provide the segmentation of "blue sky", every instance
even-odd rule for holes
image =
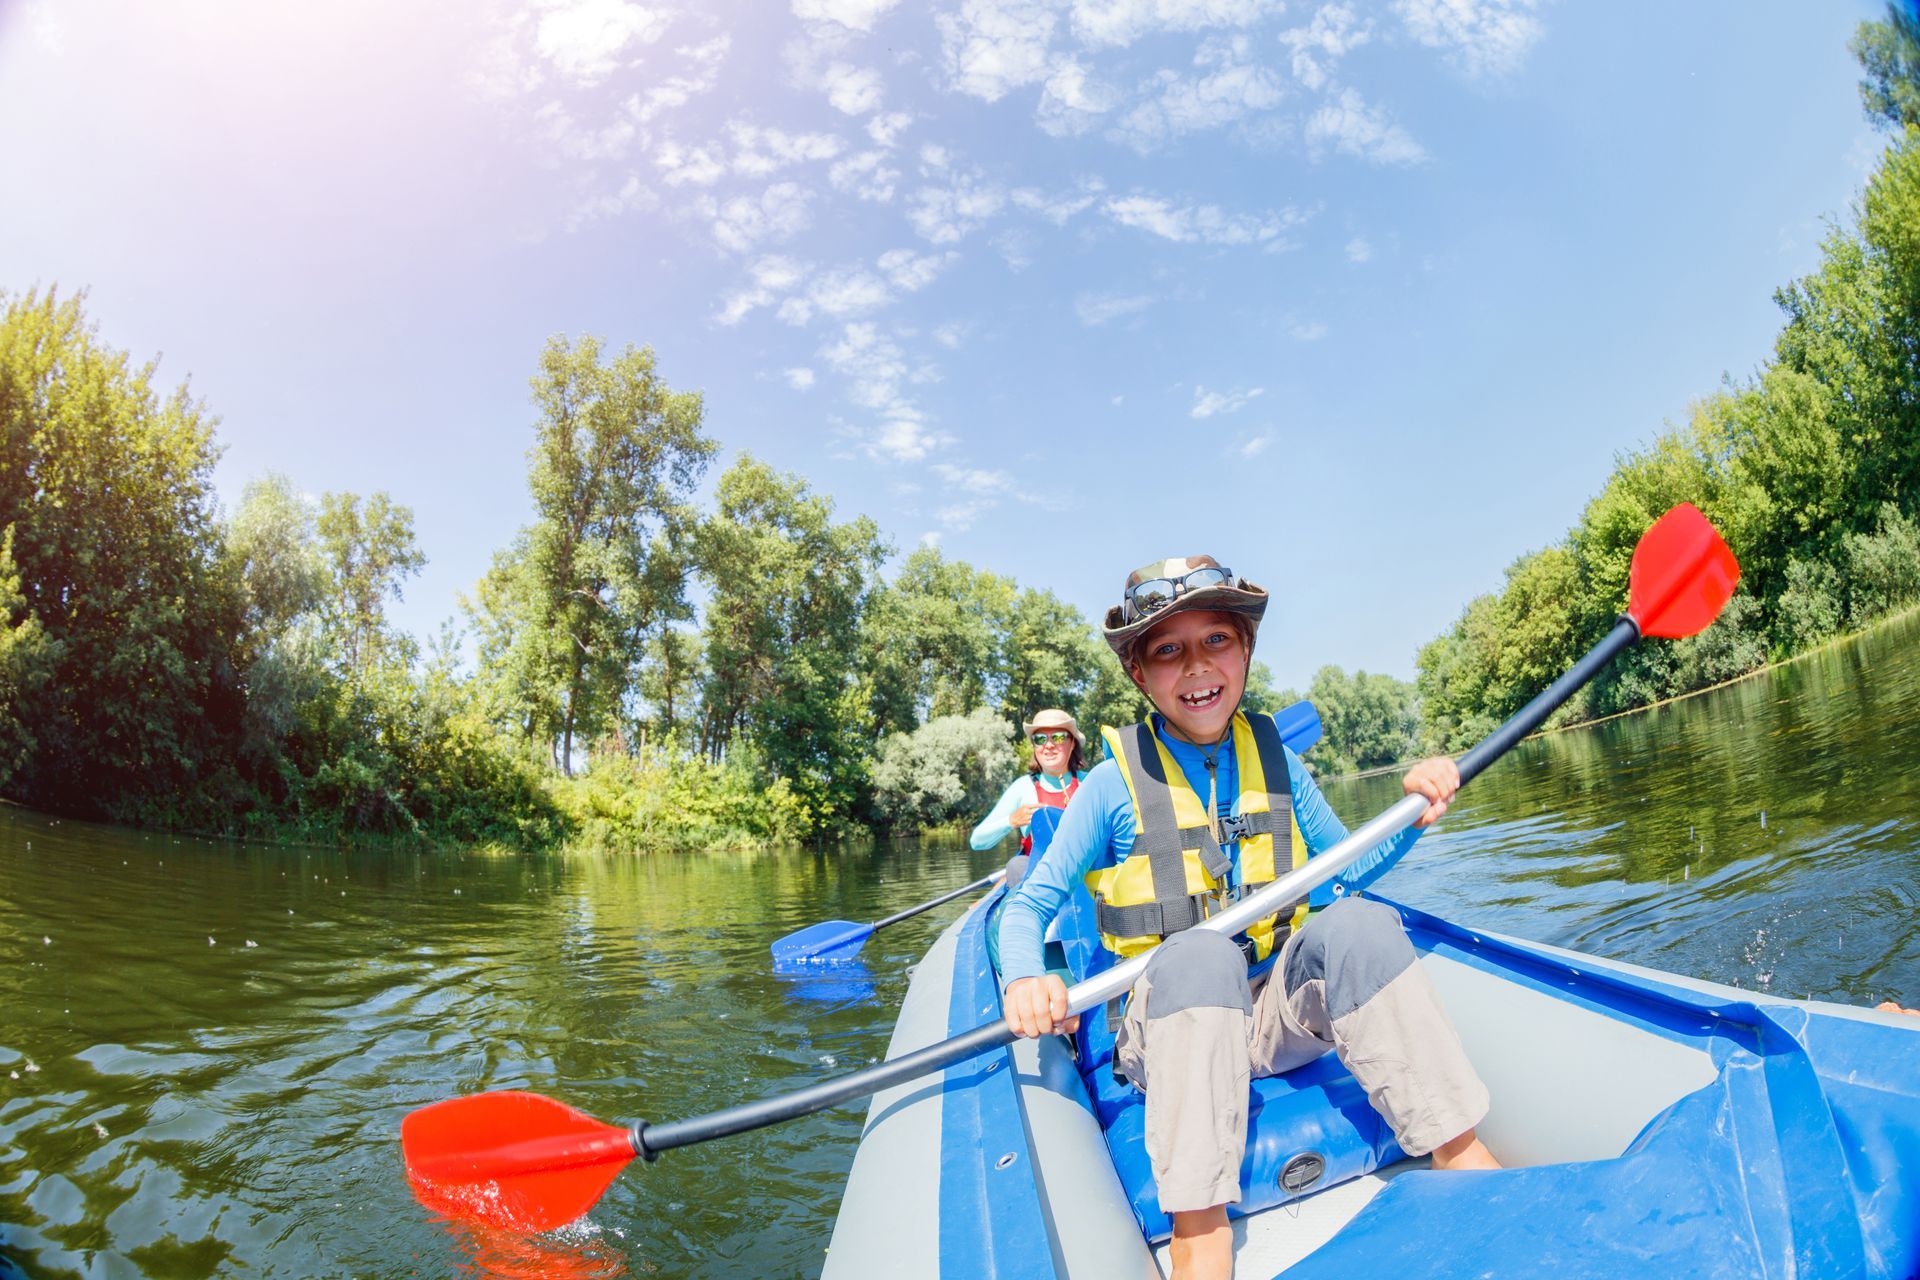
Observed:
[[[190,382],[221,419],[223,500],[271,469],[311,492],[385,490],[413,509],[428,565],[395,612],[405,626],[430,632],[526,518],[527,379],[545,337],[566,331],[653,346],[672,385],[701,390],[723,462],[746,449],[876,520],[904,554],[923,540],[1098,613],[1136,563],[1206,551],[1278,594],[1260,649],[1282,683],[1302,684],[1326,661],[1411,676],[1415,651],[1519,555],[1560,537],[1624,451],[1765,358],[1778,322],[1771,291],[1815,264],[1825,220],[1844,215],[1881,144],[1860,115],[1847,39],[1870,3],[1553,4],[1518,0],[939,0],[344,1],[329,5],[0,1],[0,288],[86,288],[104,337]]]

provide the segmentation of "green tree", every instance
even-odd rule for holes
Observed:
[[[934,717],[910,733],[891,733],[882,744],[873,771],[873,793],[879,814],[892,826],[913,829],[980,817],[990,808],[1017,765],[1009,724],[991,709],[977,708],[967,714]]]
[[[560,769],[571,768],[576,741],[594,738],[616,724],[633,703],[635,680],[658,630],[691,614],[686,598],[694,484],[716,449],[701,433],[703,405],[698,393],[672,391],[658,375],[652,349],[627,347],[605,359],[598,338],[574,341],[556,337],[545,346],[532,385],[538,416],[528,472],[536,520],[496,562],[475,597],[476,625],[484,669],[490,674],[490,713],[550,748]]]
[[[426,560],[414,541],[412,509],[395,503],[382,491],[366,499],[350,493],[324,494],[315,523],[321,555],[327,571],[321,610],[343,670],[358,679],[376,665],[391,662],[407,666],[414,656],[410,642],[392,632],[385,615],[386,599],[403,599],[403,580],[418,573]]]
[[[1920,17],[1910,5],[1890,0],[1883,22],[1862,21],[1848,46],[1866,73],[1859,86],[1864,111],[1878,126],[1896,129],[1920,126]]]
[[[13,527],[12,557],[18,595],[43,637],[51,674],[24,727],[39,747],[15,772],[8,791],[29,803],[67,813],[163,820],[207,804],[239,720],[240,694],[231,660],[239,606],[220,562],[220,535],[212,489],[214,419],[182,386],[165,396],[156,389],[154,365],[139,366],[100,342],[78,299],[31,291],[23,296],[0,296],[0,529]]]
[[[1029,589],[1017,593],[1008,611],[999,664],[1006,676],[1000,707],[1003,717],[1022,724],[1039,710],[1058,706],[1081,720],[1103,668],[1113,665],[1110,649],[1094,632],[1078,609],[1058,599],[1052,592]]]
[[[862,620],[862,642],[867,664],[867,694],[877,734],[911,730],[928,717],[962,713],[970,708],[1000,701],[1006,685],[1007,642],[1017,587],[1008,579],[944,557],[936,547],[922,546],[909,555],[893,581],[875,591]]]
[[[28,610],[19,575],[12,556],[13,527],[0,531],[0,790],[4,790],[38,745],[32,731],[51,666],[47,639],[36,618]]]
[[[1886,503],[1881,510],[1878,529],[1872,534],[1849,534],[1845,548],[1849,621],[1857,626],[1920,600],[1920,522],[1902,513],[1894,503]]]
[[[701,746],[709,758],[719,762],[742,740],[754,746],[773,779],[785,779],[822,829],[837,828],[869,811],[866,770],[873,742],[873,719],[858,682],[861,651],[860,620],[888,548],[877,527],[865,517],[835,525],[831,500],[812,493],[804,481],[742,454],[718,481],[715,511],[694,536],[697,558],[709,589],[703,643],[706,660]]]
[[[1416,754],[1419,724],[1414,686],[1389,676],[1358,671],[1351,674],[1332,664],[1317,671],[1307,694],[1320,713],[1324,737],[1304,757],[1324,774],[1335,775],[1396,763]]]

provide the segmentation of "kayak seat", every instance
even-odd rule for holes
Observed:
[[[1285,1075],[1254,1080],[1248,1112],[1246,1149],[1241,1168],[1242,1201],[1229,1209],[1230,1218],[1248,1215],[1366,1174],[1405,1158],[1384,1120],[1336,1055],[1331,1052]],[[1146,1239],[1154,1244],[1171,1236],[1171,1218],[1161,1210],[1144,1142],[1145,1094],[1112,1073],[1113,1032],[1106,1010],[1087,1010],[1076,1040],[1081,1076],[1127,1198]],[[1077,890],[1049,930],[1049,958],[1063,957],[1074,981],[1082,980],[1109,962],[1093,931],[1093,903],[1085,891]]]

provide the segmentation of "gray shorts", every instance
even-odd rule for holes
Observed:
[[[1133,992],[1115,1042],[1115,1069],[1146,1092],[1146,1143],[1163,1210],[1172,1213],[1238,1202],[1251,1078],[1287,1072],[1333,1050],[1358,1081],[1408,1154],[1423,1155],[1480,1123],[1491,1102],[1395,914],[1382,904],[1348,897],[1319,913],[1288,938],[1274,967],[1257,983],[1249,984],[1244,956],[1230,938],[1198,929],[1177,934],[1156,949]]]

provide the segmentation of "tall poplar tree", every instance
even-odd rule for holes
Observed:
[[[701,434],[702,402],[699,393],[673,391],[657,374],[653,349],[628,347],[608,356],[597,337],[556,337],[547,343],[531,385],[538,414],[528,467],[536,519],[496,561],[472,605],[496,718],[548,746],[562,771],[571,767],[576,746],[610,729],[627,708],[650,643],[664,625],[690,616],[686,598],[693,487],[716,447]]]

